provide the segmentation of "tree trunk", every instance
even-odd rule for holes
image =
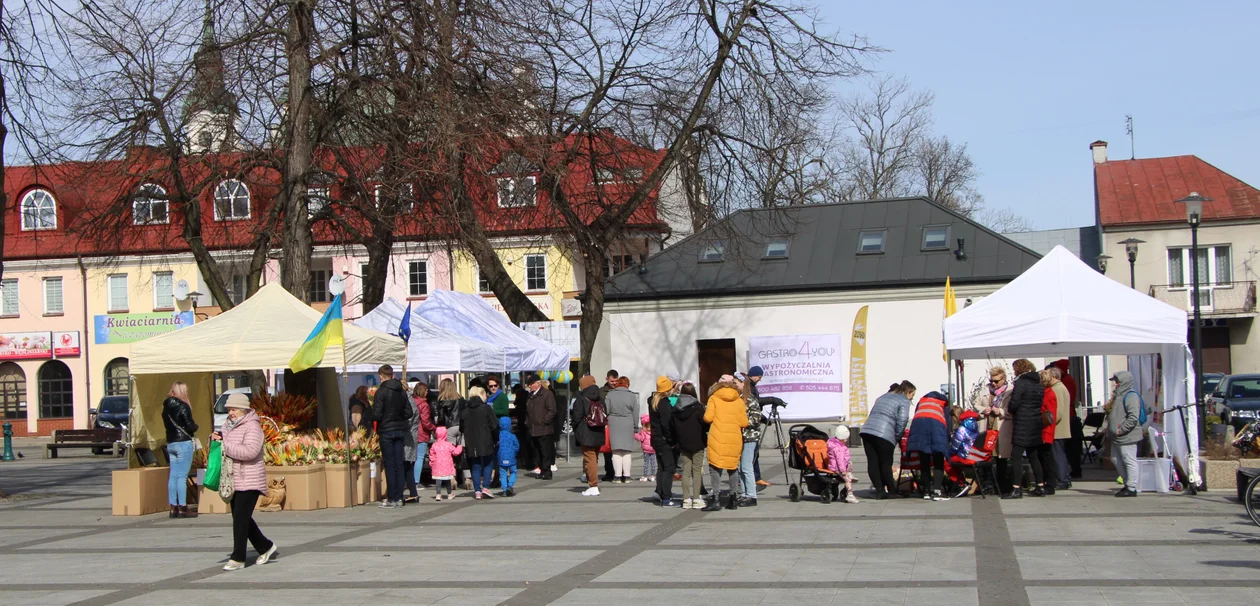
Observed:
[[[308,210],[306,179],[311,163],[313,148],[311,125],[312,90],[311,86],[312,64],[310,53],[313,27],[313,6],[306,0],[291,0],[287,42],[289,115],[288,120],[288,144],[284,160],[284,183],[280,200],[284,210],[280,265],[282,286],[301,301],[309,303],[310,268],[313,251],[313,238]]]
[[[603,319],[605,288],[606,284],[603,269],[608,262],[602,250],[596,250],[591,254],[583,254],[586,289],[582,298],[582,317],[580,327],[580,363],[583,374],[595,374],[590,367],[596,338]]]
[[[378,222],[373,225],[372,236],[368,241],[364,243],[368,254],[366,275],[361,277],[363,286],[362,293],[363,314],[365,315],[383,303],[386,285],[388,281],[393,240],[393,234],[386,226]]]

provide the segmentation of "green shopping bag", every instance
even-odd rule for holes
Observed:
[[[212,441],[209,448],[207,459],[207,467],[203,482],[203,486],[210,490],[215,491],[219,490],[222,462],[221,445],[221,441]]]

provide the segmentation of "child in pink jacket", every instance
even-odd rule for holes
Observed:
[[[847,442],[850,436],[850,431],[847,426],[839,425],[834,430],[833,437],[827,440],[827,463],[829,470],[843,476],[847,495],[844,500],[849,503],[859,503],[853,492],[852,485],[853,475],[851,471],[851,457]]]
[[[436,438],[428,450],[433,481],[437,482],[435,500],[439,501],[443,500],[442,491],[445,487],[448,500],[453,500],[452,485],[455,475],[455,468],[454,457],[462,453],[464,447],[451,444],[447,439],[447,428],[439,425],[435,431]]]
[[[655,477],[657,470],[657,461],[655,451],[651,444],[651,433],[650,420],[648,415],[644,414],[640,418],[642,430],[634,434],[634,438],[641,443],[643,455],[643,475],[640,480],[642,482],[655,482]]]

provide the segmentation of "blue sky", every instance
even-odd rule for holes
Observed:
[[[1009,208],[1029,219],[1037,230],[1093,224],[1094,220],[1090,142],[1101,138],[1109,142],[1109,157],[1126,159],[1131,155],[1124,115],[1133,114],[1138,158],[1193,154],[1251,184],[1260,185],[1260,81],[1255,74],[1260,45],[1252,30],[1260,17],[1260,2],[961,2],[858,2],[846,0],[819,3],[821,15],[831,27],[868,36],[871,43],[889,50],[871,64],[875,70],[905,76],[913,86],[935,92],[935,132],[966,143],[982,175],[977,186],[990,206]]]

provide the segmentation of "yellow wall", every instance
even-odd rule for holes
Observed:
[[[552,245],[527,246],[498,248],[496,252],[515,283],[553,320],[564,320],[560,305],[565,292],[575,290],[574,269],[570,260],[559,247]],[[478,271],[476,263],[466,251],[455,251],[454,256],[454,287],[458,292],[478,293]],[[525,291],[525,256],[532,254],[545,254],[547,258],[547,291]],[[484,294],[488,302],[497,307],[497,301],[493,295]]]

